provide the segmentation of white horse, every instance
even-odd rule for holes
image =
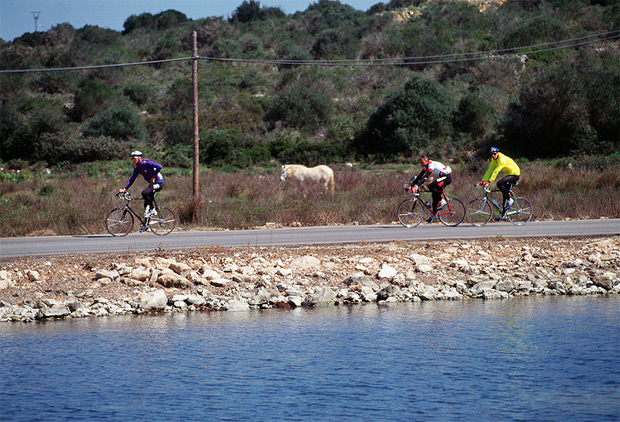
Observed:
[[[330,192],[333,196],[334,190],[334,174],[332,169],[325,165],[320,165],[315,167],[309,168],[303,165],[293,164],[289,164],[281,166],[281,180],[284,181],[288,179],[297,181],[301,183],[308,182],[318,182],[323,184],[324,188]]]

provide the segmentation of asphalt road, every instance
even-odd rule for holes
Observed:
[[[163,237],[157,236],[151,233],[133,233],[121,239],[106,235],[0,238],[0,258],[80,253],[141,251],[160,249],[179,249],[199,247],[270,246],[332,244],[365,242],[448,240],[458,240],[502,236],[506,238],[523,237],[556,237],[620,235],[620,219],[600,219],[598,220],[542,221],[531,222],[521,226],[514,226],[508,222],[494,223],[481,227],[476,227],[463,223],[457,227],[446,227],[440,223],[428,224],[424,223],[417,227],[408,229],[398,225],[346,226],[327,226],[246,230],[175,232]]]

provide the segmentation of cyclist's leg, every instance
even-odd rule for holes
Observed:
[[[153,207],[153,202],[155,197],[155,193],[161,191],[163,187],[163,183],[158,183],[156,184],[149,184],[149,186],[142,191],[142,196],[145,202],[144,201],[145,211],[147,208],[152,209]]]
[[[434,216],[437,212],[437,206],[441,199],[441,195],[442,189],[439,185],[439,183],[443,185],[443,181],[439,182],[436,180],[429,184],[428,188],[431,193],[432,191],[432,211]]]
[[[442,199],[442,195],[446,187],[451,184],[452,180],[451,173],[445,176],[438,179],[434,182],[429,185],[429,190],[433,191],[432,197],[433,195],[433,211],[436,215],[438,204]],[[436,186],[435,190],[431,189],[431,186],[435,184],[436,182]]]
[[[519,180],[519,176],[513,175],[508,175],[499,180],[497,184],[498,189],[502,192],[503,198],[503,212],[505,212],[507,203],[510,198],[510,191],[514,183],[515,183]]]

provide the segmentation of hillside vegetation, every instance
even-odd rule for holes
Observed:
[[[0,41],[0,70],[33,69],[115,64],[192,57],[192,32],[196,30],[200,56],[219,59],[290,60],[291,64],[199,60],[200,158],[203,165],[244,168],[257,165],[273,166],[280,162],[335,163],[348,161],[395,162],[423,152],[450,162],[466,162],[494,143],[510,155],[528,159],[565,157],[576,154],[618,156],[620,132],[620,3],[614,0],[511,0],[482,9],[467,2],[435,0],[391,0],[361,12],[336,1],[320,0],[303,11],[288,16],[280,8],[264,7],[257,1],[243,1],[229,18],[215,17],[193,20],[174,10],[128,17],[121,32],[88,25],[77,29],[62,23],[45,32],[28,33],[10,42]],[[37,162],[62,168],[84,162],[125,158],[130,150],[140,148],[167,167],[190,168],[192,157],[192,89],[190,60],[157,64],[67,71],[0,74],[0,161],[8,168],[22,168]],[[405,65],[332,66],[302,65],[299,60],[361,60],[454,55],[462,56],[407,61]],[[605,40],[584,37],[612,32]],[[579,39],[565,44],[540,45],[569,39]],[[465,54],[483,51],[494,53],[473,56]],[[431,60],[454,61],[437,64]]]

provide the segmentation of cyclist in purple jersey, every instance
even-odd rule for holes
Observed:
[[[119,193],[124,193],[134,182],[139,173],[140,173],[149,184],[147,188],[142,191],[142,195],[145,201],[145,210],[144,217],[150,217],[155,216],[157,213],[153,206],[153,201],[156,193],[162,190],[164,182],[163,177],[160,173],[162,166],[154,161],[146,159],[142,157],[142,152],[138,151],[131,152],[131,157],[134,164],[134,172],[124,188],[119,189]]]

